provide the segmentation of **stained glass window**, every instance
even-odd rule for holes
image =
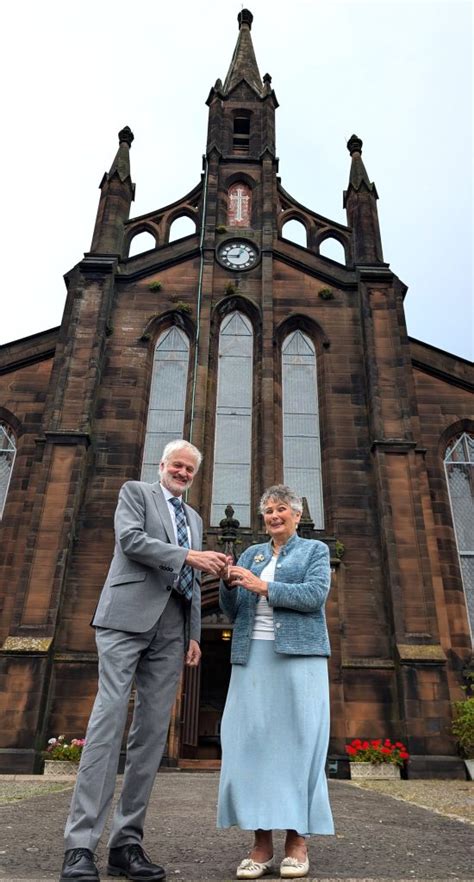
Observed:
[[[16,443],[14,434],[10,427],[4,422],[0,422],[0,519],[3,515],[4,509],[10,482],[12,472],[16,454]]]
[[[451,442],[447,448],[444,460],[455,533],[471,631],[474,636],[474,435],[463,433]]]
[[[152,483],[158,480],[161,455],[166,444],[170,441],[183,436],[187,384],[189,361],[189,341],[185,333],[178,328],[173,326],[160,335],[155,350],[142,468],[141,479]]]
[[[235,516],[243,527],[250,526],[250,483],[251,461],[252,408],[253,340],[253,331],[249,319],[238,311],[225,316],[220,328],[219,340],[217,396],[211,524],[216,525],[224,518],[226,504],[231,503],[235,512]]]
[[[296,330],[285,338],[282,349],[283,440],[283,459],[284,481],[300,495],[306,497],[311,517],[317,530],[324,528],[319,420],[316,363],[315,348],[310,338],[300,330]]]

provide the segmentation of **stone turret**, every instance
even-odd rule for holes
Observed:
[[[361,156],[363,141],[353,134],[346,145],[352,158],[348,189],[344,193],[343,205],[347,212],[348,225],[352,228],[354,261],[355,265],[371,265],[383,263],[383,255],[376,201],[379,197],[374,183],[370,181]]]
[[[124,232],[124,223],[129,217],[131,203],[134,199],[135,187],[131,180],[130,165],[130,148],[135,136],[128,126],[119,132],[119,147],[109,172],[104,174],[100,185],[101,193],[91,247],[91,253],[102,254],[121,254]]]

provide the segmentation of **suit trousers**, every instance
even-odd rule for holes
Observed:
[[[129,697],[134,680],[136,689],[135,707],[128,737],[126,762],[121,794],[114,814],[108,847],[115,847],[141,842],[146,811],[154,781],[165,747],[171,711],[184,661],[184,612],[182,599],[172,593],[158,622],[146,632],[140,634],[96,627],[96,640],[99,657],[99,680],[98,691],[89,722],[83,751],[64,836],[66,849],[84,847],[94,851],[102,834],[113,797],[122,740],[128,713]]]

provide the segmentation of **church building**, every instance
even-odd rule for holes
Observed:
[[[246,8],[238,14],[238,37],[227,75],[210,89],[208,135],[201,179],[183,198],[139,217],[129,217],[134,191],[130,161],[133,133],[124,127],[109,173],[104,173],[90,250],[66,275],[67,297],[61,326],[0,346],[0,773],[30,773],[41,768],[41,752],[51,736],[83,737],[97,686],[97,659],[91,620],[113,553],[113,516],[120,487],[128,479],[155,481],[164,444],[182,436],[202,450],[205,459],[187,499],[205,520],[204,548],[239,552],[265,538],[257,504],[265,487],[284,481],[306,498],[300,534],[327,542],[331,552],[332,584],[327,611],[332,648],[330,774],[348,774],[344,746],[351,738],[391,738],[409,745],[409,777],[464,774],[450,729],[452,702],[462,697],[461,685],[472,662],[474,619],[474,372],[469,362],[407,336],[403,303],[407,288],[384,259],[377,209],[378,192],[363,163],[361,137],[349,139],[347,184],[343,197],[348,224],[337,223],[296,201],[284,188],[278,174],[275,134],[276,97],[270,74],[260,75],[251,37],[252,15]],[[219,728],[230,672],[231,625],[219,611],[216,579],[202,578],[202,664],[184,673],[172,716],[165,763],[182,767],[219,765]],[[190,234],[176,238],[172,226],[186,217]],[[294,221],[304,228],[305,245],[291,241]],[[326,256],[327,240],[338,243],[339,259]]]

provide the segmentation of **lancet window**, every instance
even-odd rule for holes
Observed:
[[[141,476],[142,480],[152,482],[158,480],[159,474],[158,469],[164,447],[170,441],[183,436],[189,359],[189,339],[182,330],[174,326],[169,328],[161,334],[155,348],[148,414]]]
[[[310,514],[316,529],[323,529],[324,523],[318,397],[316,355],[314,344],[309,337],[300,330],[296,330],[285,338],[282,349],[282,395],[283,417],[283,461],[284,481],[299,494],[306,497]]]
[[[217,397],[211,520],[211,525],[217,525],[224,518],[226,505],[230,502],[242,527],[250,526],[252,409],[253,337],[253,330],[249,319],[241,312],[233,312],[224,318],[221,324],[219,336]]]
[[[15,436],[11,428],[5,422],[0,422],[0,519],[2,518],[4,510],[9,487],[16,455],[16,441]]]
[[[472,635],[474,635],[474,434],[463,433],[451,442],[447,448],[444,461],[460,566],[466,599],[468,614]]]

